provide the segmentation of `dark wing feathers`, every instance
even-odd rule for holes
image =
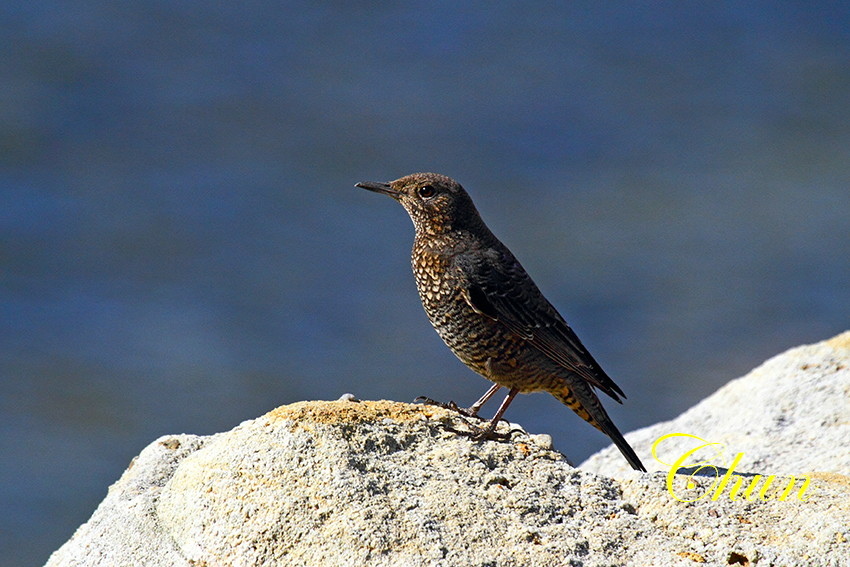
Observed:
[[[602,369],[561,316],[542,294],[515,258],[509,252],[494,262],[481,261],[479,256],[473,260],[469,257],[460,256],[455,259],[464,265],[461,271],[467,279],[468,291],[465,298],[475,310],[502,323],[512,332],[526,340],[552,360],[586,380],[619,402],[625,397],[624,393]]]

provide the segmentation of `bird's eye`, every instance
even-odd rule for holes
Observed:
[[[436,192],[435,188],[431,185],[426,185],[419,188],[418,191],[419,196],[426,199],[434,196]]]

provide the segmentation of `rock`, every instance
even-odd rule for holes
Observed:
[[[69,541],[49,558],[47,565],[83,566],[93,565],[188,565],[187,561],[171,538],[163,533],[156,509],[156,505],[163,486],[171,479],[175,471],[186,457],[200,449],[208,438],[184,435],[161,438],[147,447],[130,464],[120,479],[110,487],[108,494],[89,520],[78,529]]]
[[[714,565],[849,565],[850,551],[850,479],[840,474],[815,474],[803,502],[796,492],[786,500],[733,500],[727,496],[682,503],[667,488],[667,474],[618,473],[620,480],[573,468],[552,447],[548,436],[515,431],[509,442],[475,442],[456,432],[468,430],[461,417],[440,408],[382,401],[358,402],[354,397],[332,402],[302,402],[280,408],[227,432],[205,437],[184,435],[160,438],[137,457],[92,516],[48,561],[48,565],[252,566],[257,565],[385,566],[450,565],[475,566]],[[822,358],[804,357],[808,364],[818,364],[825,384],[847,357],[845,347],[825,345]],[[756,414],[775,411],[746,397],[735,418],[751,409],[747,423],[758,423]],[[794,414],[793,429],[804,419],[822,428],[821,414]],[[817,436],[805,446],[832,459],[834,446],[819,446]],[[707,493],[715,481],[713,477],[692,478],[700,491]],[[765,389],[788,389],[763,375]],[[772,473],[770,455],[765,448],[765,473]],[[683,487],[687,477],[679,474],[675,481]],[[761,367],[768,374],[776,358]]]
[[[727,463],[738,453],[745,453],[737,470],[781,474],[793,474],[814,471],[847,474],[850,467],[850,335],[849,331],[823,342],[794,348],[770,359],[743,377],[732,381],[675,419],[632,432],[626,436],[650,470],[670,470],[652,458],[650,448],[657,438],[672,433],[688,433],[723,446]],[[581,465],[580,469],[615,477],[628,474],[631,470],[614,447],[609,447],[592,456]],[[661,459],[669,463],[696,444],[688,437],[670,438],[659,446],[667,457]]]

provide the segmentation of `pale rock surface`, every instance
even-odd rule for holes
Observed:
[[[668,492],[665,473],[617,472],[619,480],[572,468],[552,447],[548,436],[514,432],[511,442],[475,442],[453,431],[467,428],[457,415],[438,408],[381,401],[303,402],[282,407],[227,432],[205,437],[182,435],[158,439],[137,457],[92,516],[48,561],[48,566],[251,566],[255,565],[376,566],[456,565],[461,566],[543,566],[850,565],[850,481],[842,452],[835,450],[833,433],[818,436],[823,427],[846,428],[848,333],[827,343],[788,351],[735,383],[760,380],[759,396],[739,394],[737,411],[725,407],[710,419],[680,424],[719,423],[748,413],[747,428],[768,443],[739,449],[746,430],[720,440],[762,460],[748,460],[750,472],[829,471],[813,475],[806,499],[731,501],[728,495],[689,503],[678,501]],[[783,465],[797,462],[767,424],[776,408],[763,405],[765,391],[793,391],[786,381],[801,381],[817,367],[820,378],[809,385],[826,407],[788,400],[782,423],[772,425],[798,449],[817,453],[803,467]],[[651,442],[628,436],[646,458]],[[715,479],[695,477],[700,491],[706,491]],[[587,465],[604,467],[605,455],[592,458]],[[693,431],[708,439],[721,430]],[[675,482],[683,488],[686,478],[680,475]],[[844,400],[844,414],[834,400]]]

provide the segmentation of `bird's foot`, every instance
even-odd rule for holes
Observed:
[[[471,439],[477,441],[489,440],[504,441],[510,441],[512,432],[510,430],[506,433],[497,433],[497,423],[490,422],[484,427],[476,427],[470,425],[473,431],[469,434]]]
[[[490,440],[502,442],[511,441],[514,433],[521,430],[511,429],[505,433],[501,433],[497,432],[497,423],[490,421],[484,427],[473,424],[461,416],[460,418],[464,423],[468,429],[467,431],[458,430],[447,426],[446,429],[458,435],[467,437],[474,441],[479,441]],[[478,419],[484,419],[479,417]]]
[[[443,408],[455,412],[459,414],[459,419],[465,424],[468,429],[467,431],[456,429],[450,426],[445,426],[445,429],[455,434],[467,437],[475,441],[489,440],[502,441],[510,441],[513,433],[522,430],[511,429],[506,433],[497,433],[498,422],[492,420],[483,426],[475,425],[466,418],[474,418],[478,420],[485,420],[485,418],[479,416],[473,408],[461,408],[454,401],[444,402],[440,402],[424,396],[419,396],[414,401]]]
[[[472,408],[462,408],[452,401],[447,402],[449,403],[440,402],[424,396],[419,396],[413,401],[423,403],[426,405],[431,405],[439,407],[459,413],[462,416],[471,418],[482,419]]]

